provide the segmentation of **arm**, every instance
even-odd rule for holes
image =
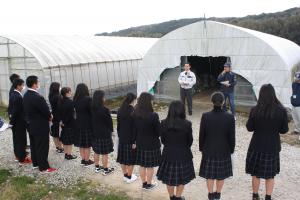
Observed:
[[[184,83],[181,76],[181,74],[180,72],[178,79],[179,84],[182,85]]]
[[[163,123],[161,123],[160,128],[160,135],[162,144],[165,145],[165,128]]]
[[[253,132],[255,128],[254,118],[253,115],[253,109],[252,109],[249,115],[248,122],[247,120],[246,127],[249,132]]]
[[[230,83],[231,86],[235,86],[237,82],[236,75],[234,73],[230,73],[232,74],[232,79]]]
[[[119,132],[120,134],[120,118],[119,113],[118,111],[117,118],[117,133],[120,138]]]
[[[154,118],[153,125],[154,131],[159,138],[160,135],[160,124],[159,117],[157,113],[154,113]]]
[[[222,71],[221,75],[220,73],[217,79],[218,82],[222,82],[225,81],[225,75]]]
[[[203,113],[201,120],[200,126],[199,139],[199,150],[202,152],[205,140],[205,133],[206,135],[205,130],[205,116]]]
[[[280,134],[284,134],[288,132],[289,131],[288,122],[287,112],[283,107],[283,114],[282,121],[280,129]]]
[[[113,132],[113,123],[111,115],[109,109],[106,109],[106,114],[105,118],[106,124],[107,124],[110,131]]]
[[[235,121],[234,116],[231,116],[230,126],[229,133],[229,141],[231,152],[231,154],[233,154],[235,149]]]
[[[38,99],[37,97],[38,101],[36,104],[35,103],[37,109],[44,118],[50,121],[51,119],[51,113],[49,108],[44,98],[40,96],[39,97]]]
[[[187,140],[189,148],[190,147],[192,146],[193,142],[193,134],[192,125],[189,121],[188,131]]]
[[[19,116],[22,111],[23,108],[22,97],[19,97],[17,98],[12,101],[11,112],[11,118],[10,123],[11,125],[15,125],[17,117]]]
[[[135,124],[136,124],[134,117],[133,116],[132,123],[132,139],[131,137],[132,144],[136,144],[137,134],[137,129]]]
[[[73,120],[74,116],[74,106],[72,102],[70,101],[71,102],[66,102],[67,106],[66,104],[66,108],[63,114],[65,115],[65,119],[64,120],[66,124],[68,124]]]
[[[190,73],[190,75],[192,78],[193,79],[189,82],[189,86],[192,87],[196,84],[196,77],[194,73]]]

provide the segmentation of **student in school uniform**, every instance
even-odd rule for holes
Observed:
[[[160,137],[159,129],[160,123],[158,114],[154,112],[152,104],[153,100],[153,97],[150,93],[144,92],[139,96],[136,107],[133,114],[134,120],[134,140],[133,140],[136,145],[137,151],[137,159],[136,164],[140,166],[140,176],[143,183],[142,186],[143,189],[148,190],[154,189],[157,185],[157,182],[152,182],[154,171],[154,167],[158,167],[160,162],[161,152],[160,148],[161,146],[159,137]]]
[[[53,119],[49,108],[44,98],[38,93],[39,85],[39,81],[37,76],[28,76],[26,80],[26,84],[28,89],[24,96],[23,100],[23,104],[25,113],[25,118],[28,124],[29,132],[30,144],[32,164],[34,169],[37,168],[42,172],[50,173],[56,171],[56,169],[50,167],[48,162],[49,144],[49,131],[50,133],[49,123]]]
[[[260,184],[260,179],[265,179],[266,191],[265,200],[271,200],[271,196],[274,188],[274,178],[280,171],[280,155],[281,147],[280,134],[288,133],[288,123],[287,112],[276,96],[274,88],[271,84],[266,84],[261,87],[257,104],[251,111],[246,126],[249,132],[254,132],[252,136],[247,155],[246,164],[246,173],[252,175],[252,180],[253,200],[260,200],[258,192]]]
[[[77,158],[77,156],[73,155],[72,154],[72,147],[74,143],[75,135],[75,115],[74,104],[71,98],[72,96],[71,88],[67,87],[63,87],[61,90],[61,94],[62,98],[61,103],[59,103],[59,111],[61,114],[61,125],[62,129],[60,139],[63,145],[64,145],[65,159],[68,160],[72,160]]]
[[[93,135],[93,140],[92,145],[94,153],[95,169],[96,174],[100,172],[104,175],[108,175],[114,172],[114,168],[108,167],[108,154],[114,151],[113,146],[112,134],[113,130],[113,123],[109,109],[104,106],[105,98],[105,94],[103,90],[98,90],[94,92],[92,104],[92,113]],[[101,154],[102,158],[102,166],[99,165],[99,160]]]
[[[57,82],[52,82],[50,86],[48,99],[50,103],[53,117],[52,124],[50,130],[50,134],[53,138],[53,141],[56,147],[56,152],[59,153],[63,153],[64,151],[62,144],[59,138],[60,132],[60,123],[61,119],[59,111],[59,102],[61,101],[60,88],[60,84]]]
[[[32,162],[30,158],[27,155],[26,149],[27,141],[26,124],[24,116],[23,101],[22,91],[24,87],[24,81],[21,79],[16,79],[13,81],[13,85],[14,91],[12,91],[9,98],[10,118],[10,124],[12,125],[14,153],[20,165],[27,164],[31,164]]]
[[[73,100],[74,100],[74,104],[76,116],[76,126],[77,134],[76,132],[77,138],[75,141],[75,147],[79,147],[82,160],[81,161],[81,165],[87,167],[95,163],[90,159],[90,152],[92,144],[92,119],[91,106],[92,100],[90,96],[89,97],[89,92],[88,88],[85,83],[81,83],[77,85],[75,93]]]
[[[128,93],[117,113],[117,129],[119,140],[117,160],[117,162],[121,164],[122,171],[124,175],[123,178],[124,182],[129,183],[130,183],[134,182],[137,178],[137,177],[133,172],[134,166],[136,163],[136,145],[134,144],[133,137],[133,116],[134,108],[136,101],[136,95],[132,93]]]
[[[233,176],[232,163],[231,156],[234,152],[235,146],[235,120],[234,115],[225,112],[222,108],[225,100],[224,95],[220,92],[216,92],[211,95],[211,100],[214,106],[213,110],[202,115],[199,137],[199,149],[202,153],[202,158],[200,168],[200,177],[205,178],[207,183],[208,195],[208,200],[216,200],[221,198],[221,194],[222,188],[224,184],[224,180],[229,177]],[[215,183],[216,185],[216,191],[214,192]]]
[[[161,136],[161,141],[164,146],[160,165],[157,174],[158,179],[167,185],[167,189],[169,194],[170,200],[183,200],[185,199],[182,195],[185,185],[195,178],[195,174],[193,162],[193,156],[191,150],[191,146],[193,142],[192,125],[190,121],[186,120],[185,108],[184,104],[180,101],[174,101],[170,104],[168,113],[167,118],[161,122],[160,130]]]
[[[19,75],[14,73],[15,74],[11,74],[9,78],[11,83],[11,87],[9,91],[9,98],[10,96],[14,91],[15,88],[14,88],[13,84],[14,80],[19,79],[20,79],[20,76]]]

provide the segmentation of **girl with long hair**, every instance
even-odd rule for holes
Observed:
[[[71,88],[67,87],[63,87],[61,90],[62,100],[60,107],[62,124],[61,123],[62,127],[61,135],[60,139],[64,146],[65,155],[65,159],[68,160],[76,159],[78,157],[73,155],[72,154],[72,147],[74,143],[75,123],[75,117],[74,104],[71,98],[72,94],[71,92]]]
[[[152,104],[153,100],[153,96],[149,93],[143,92],[139,97],[135,110],[133,114],[134,120],[134,138],[133,140],[136,145],[137,151],[137,162],[136,164],[140,166],[140,176],[143,183],[142,188],[146,190],[154,189],[158,183],[152,182],[154,171],[154,167],[159,166],[161,154],[160,146],[161,148],[160,140],[160,136],[159,129],[160,123],[158,114],[154,112]]]
[[[124,175],[123,180],[128,183],[130,183],[134,182],[137,178],[137,177],[133,172],[134,165],[136,164],[136,145],[134,144],[133,137],[134,132],[133,129],[133,117],[132,115],[134,111],[134,107],[136,100],[136,95],[132,93],[128,93],[117,113],[117,129],[119,140],[118,151],[117,162],[121,164],[121,167]]]
[[[56,147],[56,152],[59,153],[63,153],[64,151],[62,144],[59,138],[60,132],[60,122],[61,114],[59,111],[59,105],[62,98],[61,99],[60,90],[60,83],[56,82],[52,82],[49,89],[49,94],[48,99],[50,103],[53,117],[52,124],[50,130],[50,134],[53,138],[53,141]]]
[[[167,189],[169,194],[170,200],[180,200],[185,198],[182,195],[185,185],[195,178],[195,174],[193,162],[193,157],[192,153],[191,148],[193,141],[192,129],[192,125],[190,121],[186,120],[185,108],[183,103],[180,101],[174,101],[170,104],[168,113],[167,118],[161,122],[160,130],[161,136],[161,141],[164,146],[160,165],[157,174],[158,179],[167,185]]]
[[[113,152],[113,143],[112,136],[113,128],[113,124],[111,116],[109,109],[104,106],[105,98],[105,94],[103,90],[98,90],[94,92],[92,104],[92,113],[93,135],[93,140],[92,145],[94,153],[95,169],[96,174],[100,172],[104,175],[108,175],[114,172],[114,168],[108,168],[108,154]],[[102,166],[99,165],[99,160],[101,154],[102,158]]]
[[[274,188],[274,178],[280,171],[280,155],[281,147],[280,134],[288,133],[288,123],[287,112],[286,110],[277,98],[274,87],[270,84],[266,84],[261,87],[257,104],[251,111],[246,126],[249,132],[253,132],[246,159],[246,173],[252,175],[252,180],[253,200],[260,200],[258,192],[260,184],[260,179],[265,179],[266,191],[265,200],[271,200],[271,196]]]
[[[77,85],[74,97],[74,104],[76,115],[76,122],[77,138],[75,141],[75,146],[79,147],[80,151],[81,159],[82,157],[81,164],[86,167],[93,164],[94,163],[90,158],[90,149],[92,145],[92,119],[91,106],[92,100],[90,96],[89,95],[89,91],[87,85],[83,83],[81,83]]]

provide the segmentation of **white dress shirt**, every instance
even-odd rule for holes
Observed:
[[[181,87],[181,88],[186,89],[191,89],[196,83],[196,78],[195,74],[192,71],[188,70],[190,71],[185,71],[181,72],[178,78],[178,81]]]

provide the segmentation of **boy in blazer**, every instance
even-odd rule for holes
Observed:
[[[14,154],[20,165],[25,164],[31,164],[31,160],[28,156],[27,158],[26,146],[27,142],[26,129],[26,123],[24,117],[23,101],[23,97],[21,91],[23,90],[24,86],[24,81],[21,79],[15,79],[13,82],[13,91],[10,92],[9,104],[10,116],[10,124],[12,125],[13,141]]]
[[[38,93],[39,85],[38,76],[29,76],[26,80],[26,84],[29,90],[25,93],[23,102],[26,120],[29,126],[29,133],[31,153],[33,167],[36,168],[38,167],[41,172],[53,172],[57,170],[50,167],[48,162],[49,144],[49,131],[50,133],[49,122],[53,119],[48,106],[44,98]]]

